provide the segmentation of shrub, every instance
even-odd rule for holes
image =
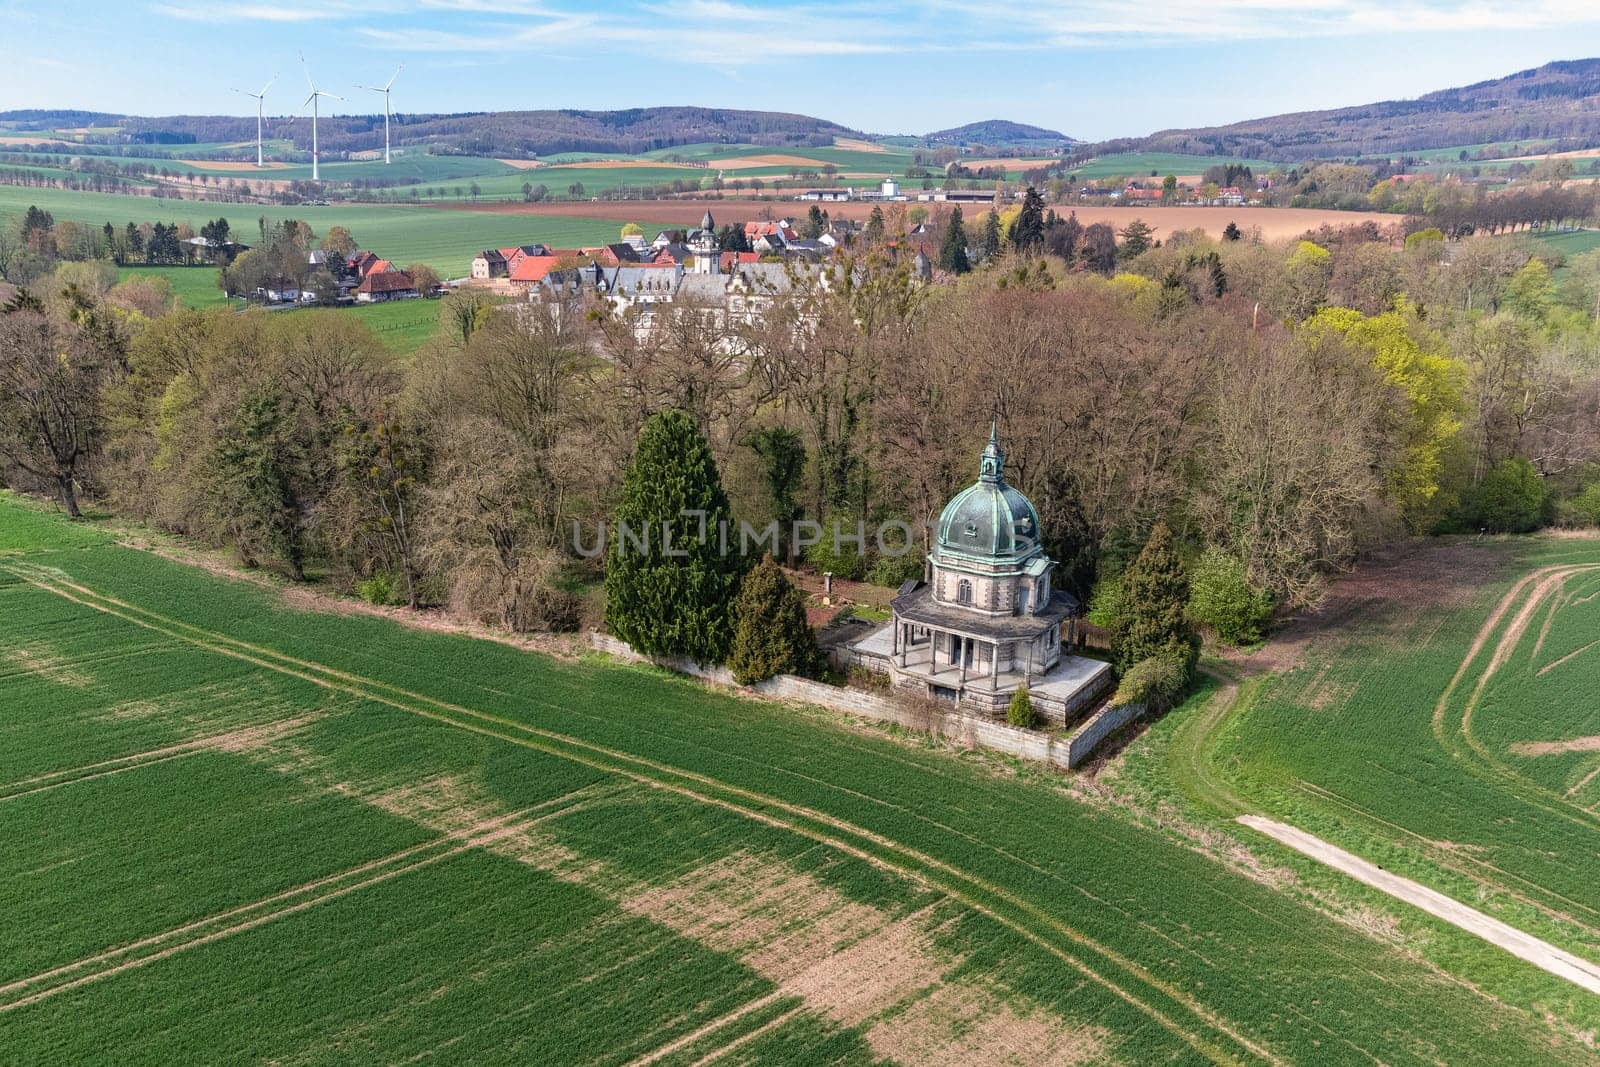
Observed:
[[[1207,548],[1193,567],[1190,576],[1189,618],[1197,624],[1209,628],[1221,641],[1234,645],[1252,644],[1260,640],[1273,606],[1271,595],[1252,586],[1242,562],[1223,550],[1214,546]]]
[[[1541,477],[1526,459],[1516,458],[1503,461],[1490,471],[1477,486],[1467,493],[1462,505],[1463,520],[1468,528],[1494,533],[1524,533],[1533,531],[1546,524],[1551,516],[1549,493]]]
[[[1600,482],[1595,482],[1584,488],[1570,503],[1579,515],[1586,519],[1589,526],[1600,526]]]
[[[393,576],[383,572],[377,572],[369,578],[356,583],[356,592],[365,601],[372,605],[389,606],[404,604],[405,598]]]
[[[533,610],[540,626],[544,629],[554,633],[575,632],[580,628],[585,604],[583,596],[572,591],[546,586],[538,589],[533,596]]]
[[[1110,629],[1121,610],[1121,574],[1105,575],[1096,582],[1092,591],[1086,618],[1088,622],[1103,629]]]
[[[1185,649],[1175,648],[1139,661],[1124,674],[1112,699],[1113,706],[1140,704],[1153,711],[1168,708],[1186,688],[1191,667]]]
[[[811,674],[819,668],[821,659],[813,632],[807,623],[804,598],[770,557],[763,557],[760,563],[744,578],[734,605],[734,633],[728,660],[729,667],[740,684],[750,685],[783,673]]]
[[[1405,250],[1411,251],[1427,243],[1434,241],[1441,249],[1446,237],[1439,227],[1429,227],[1413,233],[1407,236],[1404,243]]]
[[[908,552],[898,557],[880,556],[866,572],[866,580],[873,584],[889,588],[896,589],[906,581],[922,578],[924,570],[924,560],[921,554],[914,552]]]
[[[1028,687],[1025,683],[1013,695],[1008,706],[1007,721],[1011,726],[1025,728],[1033,728],[1036,724],[1036,717]]]
[[[836,551],[831,531],[824,531],[821,541],[805,550],[805,559],[810,566],[820,573],[831,572],[835,577],[847,580],[859,581],[867,575],[867,561],[865,556],[854,543],[842,542]]]

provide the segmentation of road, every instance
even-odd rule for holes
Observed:
[[[1596,994],[1600,994],[1600,967],[1412,880],[1397,875],[1293,826],[1255,815],[1241,815],[1237,821],[1301,853],[1479,937],[1544,970]]]

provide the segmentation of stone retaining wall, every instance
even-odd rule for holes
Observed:
[[[1074,768],[1083,763],[1095,749],[1109,736],[1143,715],[1146,709],[1144,705],[1130,704],[1117,706],[1108,705],[1087,720],[1067,737],[1067,766]]]
[[[1106,708],[1089,719],[1067,739],[921,703],[910,703],[888,695],[859,689],[837,687],[790,675],[781,675],[749,687],[738,687],[772,699],[815,705],[873,721],[891,723],[971,747],[980,747],[1066,769],[1079,765],[1099,742],[1143,712],[1143,707]],[[642,657],[626,643],[604,633],[590,632],[589,641],[595,649],[632,662],[648,662],[719,685],[737,687],[731,672],[723,667],[706,667],[682,657]]]

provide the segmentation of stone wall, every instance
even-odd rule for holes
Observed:
[[[1074,768],[1081,765],[1106,738],[1143,715],[1146,709],[1144,705],[1132,704],[1116,706],[1109,704],[1088,719],[1067,737],[1067,767]]]
[[[970,747],[980,747],[1066,769],[1079,765],[1099,742],[1143,712],[1141,707],[1107,708],[1089,719],[1067,739],[951,710],[938,709],[923,702],[909,702],[886,694],[857,689],[836,687],[790,675],[781,675],[744,689],[775,700],[816,705],[876,722],[888,722]],[[648,658],[637,653],[627,644],[608,634],[591,631],[589,638],[592,648],[634,662],[648,662],[719,685],[737,687],[731,673],[724,667],[706,667],[681,657]]]

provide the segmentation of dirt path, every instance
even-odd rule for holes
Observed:
[[[1259,816],[1245,815],[1236,820],[1303,854],[1447,922],[1592,993],[1600,995],[1600,966],[1582,959],[1410,879],[1395,875],[1372,863],[1294,827]]]

